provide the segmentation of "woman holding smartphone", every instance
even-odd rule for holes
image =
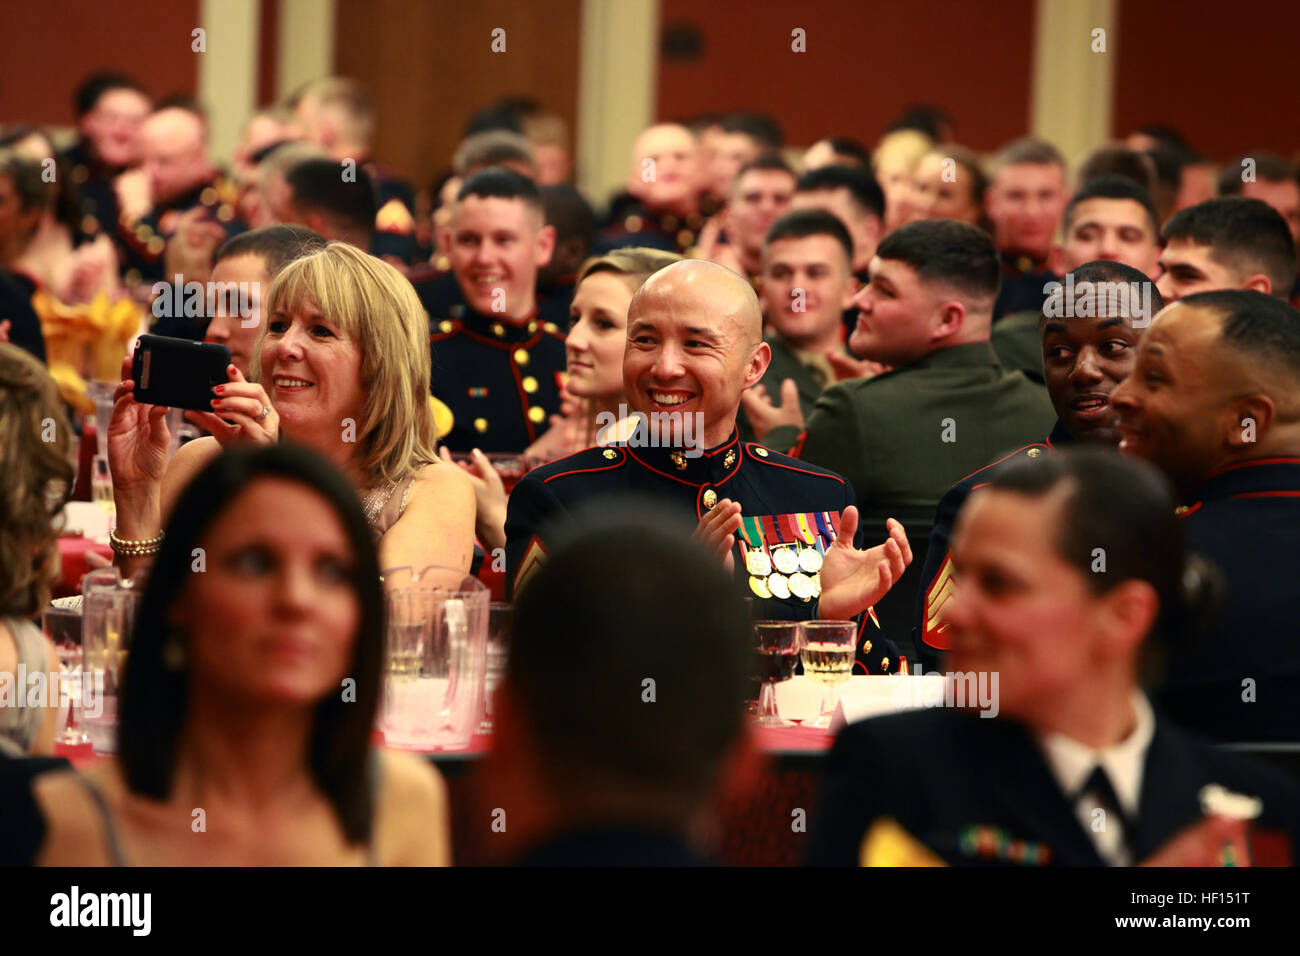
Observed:
[[[163,524],[188,481],[228,444],[273,444],[283,437],[313,449],[341,469],[358,493],[379,548],[381,569],[438,565],[469,571],[473,545],[474,491],[466,475],[438,460],[429,394],[430,364],[426,316],[412,287],[396,269],[346,243],[330,242],[321,250],[291,262],[274,280],[262,308],[265,322],[250,365],[252,382],[231,365],[228,382],[213,389],[213,412],[191,412],[186,416],[211,434],[186,444],[170,461],[166,408],[141,404],[133,398],[134,383],[128,376],[117,388],[108,441],[118,525],[111,539],[119,566],[132,575],[160,551]]]

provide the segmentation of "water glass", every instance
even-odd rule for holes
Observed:
[[[138,598],[131,581],[122,579],[116,567],[93,570],[83,580],[82,677],[81,683],[84,725],[96,753],[115,753],[117,722],[117,702],[120,684],[127,658],[130,638],[133,630]]]

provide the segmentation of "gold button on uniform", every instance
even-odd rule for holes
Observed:
[[[522,379],[522,387],[526,393],[535,393],[539,387],[536,378],[528,376]]]
[[[452,320],[444,320],[439,323],[440,332],[445,333],[450,333],[453,329],[454,326]]]
[[[530,360],[530,356],[527,350],[521,348],[514,351],[514,359],[516,363],[522,366],[528,365]]]
[[[528,333],[535,333],[537,328],[537,321],[529,322],[528,329]]]
[[[213,187],[206,187],[200,194],[200,203],[209,206],[215,204],[218,200],[218,193]]]
[[[716,493],[713,489],[709,489],[704,492],[702,499],[704,505],[706,509],[711,509],[716,505],[718,498]]]
[[[754,448],[754,453],[759,456],[764,458],[768,457],[769,453],[767,449],[763,447],[759,446]]]
[[[556,324],[551,322],[546,322],[543,326],[544,330],[549,333],[555,333],[559,330]]]
[[[617,452],[612,449],[605,449],[602,454],[605,459],[609,460],[613,460],[617,458]]]
[[[546,415],[545,410],[540,407],[534,406],[528,410],[528,418],[535,423],[540,423],[545,420]]]
[[[1039,457],[1041,453],[1041,449],[1036,448],[1032,448],[1027,451],[1028,458],[1035,458]]]
[[[500,323],[494,323],[491,327],[492,334],[499,338],[504,338],[505,334],[504,326]]]
[[[165,242],[160,236],[154,236],[148,240],[146,245],[147,251],[151,254],[156,256],[162,253],[165,248]]]
[[[474,420],[474,427],[478,432],[483,433],[488,430],[489,424],[486,418],[481,418],[481,417]]]

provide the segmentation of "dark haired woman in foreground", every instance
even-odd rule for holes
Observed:
[[[37,862],[49,865],[434,865],[450,862],[443,783],[426,761],[371,749],[370,736],[381,687],[384,634],[383,600],[373,536],[347,480],[314,454],[287,445],[233,449],[204,468],[178,501],[139,608],[119,703],[118,754],[84,773],[48,774],[35,784],[48,832]]]
[[[977,677],[965,683],[990,720],[946,708],[907,713],[852,724],[840,734],[828,762],[822,801],[811,838],[810,862],[837,865],[999,864],[1022,865],[1234,865],[1293,862],[1300,829],[1300,789],[1291,781],[1185,735],[1153,710],[1138,685],[1148,636],[1154,645],[1188,639],[1216,602],[1214,570],[1187,555],[1169,488],[1152,467],[1105,450],[1063,452],[1007,469],[969,499],[958,521],[952,550],[957,590],[945,614],[953,639],[949,669]]]

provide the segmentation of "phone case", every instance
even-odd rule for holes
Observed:
[[[133,358],[132,377],[135,384],[133,394],[136,400],[143,403],[211,412],[212,386],[229,381],[226,370],[231,361],[229,349],[223,345],[178,338],[145,334],[140,337]]]

